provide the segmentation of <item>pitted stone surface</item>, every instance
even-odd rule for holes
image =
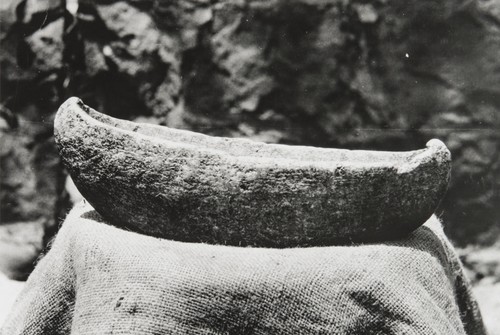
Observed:
[[[146,234],[184,241],[237,245],[288,247],[389,239],[407,234],[425,222],[431,215],[446,191],[450,170],[450,155],[443,143],[437,140],[429,141],[427,149],[402,153],[340,150],[262,144],[246,140],[215,138],[199,134],[143,124],[135,124],[104,116],[86,106],[78,98],[71,98],[61,106],[55,120],[55,134],[60,154],[76,185],[88,201],[109,221]]]

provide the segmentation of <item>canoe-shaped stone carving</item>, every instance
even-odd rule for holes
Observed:
[[[389,152],[349,150],[266,144],[248,140],[213,137],[182,130],[120,120],[101,114],[86,106],[78,98],[70,98],[60,108],[55,119],[55,136],[61,157],[81,193],[103,217],[113,224],[150,235],[183,241],[266,247],[288,247],[339,244],[389,239],[404,236],[425,222],[432,214],[446,190],[450,172],[450,152],[440,140],[430,140],[425,149],[406,152]]]

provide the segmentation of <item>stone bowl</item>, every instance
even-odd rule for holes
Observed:
[[[93,110],[77,98],[70,98],[59,108],[55,121],[55,137],[61,157],[77,187],[88,202],[111,224],[145,234],[179,241],[262,247],[289,247],[360,243],[400,238],[410,233],[425,222],[433,213],[447,189],[451,163],[449,151],[441,141],[434,139],[428,142],[425,149],[405,152],[392,152],[334,149],[259,143],[244,139],[213,137],[183,130],[116,119]]]

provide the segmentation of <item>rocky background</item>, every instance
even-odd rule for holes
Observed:
[[[58,106],[67,98],[76,94],[97,110],[117,117],[189,129],[213,135],[248,137],[268,142],[334,147],[393,150],[411,150],[423,147],[428,140],[436,136],[446,143],[453,155],[453,171],[449,192],[438,213],[444,220],[448,234],[457,246],[463,247],[463,258],[475,282],[491,277],[498,292],[498,253],[483,258],[481,252],[500,246],[500,154],[500,0],[186,0],[180,1],[158,0],[1,0],[0,5],[0,270],[14,278],[25,278],[39,254],[56,230],[71,204],[71,185],[57,155],[53,140],[53,119]]]

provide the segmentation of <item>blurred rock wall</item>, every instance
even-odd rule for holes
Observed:
[[[53,144],[52,121],[58,106],[69,96],[76,95],[98,110],[117,117],[195,130],[213,135],[242,136],[269,142],[335,147],[394,150],[410,150],[423,147],[429,138],[438,137],[449,146],[454,160],[452,182],[439,214],[444,218],[449,235],[459,244],[492,244],[499,239],[500,133],[500,1],[494,0],[378,0],[374,1],[322,0],[124,0],[3,0],[0,5],[1,36],[1,110],[0,127],[1,191],[1,226],[5,235],[15,227],[44,227],[45,239],[53,233],[69,205],[65,184],[65,176]]]

